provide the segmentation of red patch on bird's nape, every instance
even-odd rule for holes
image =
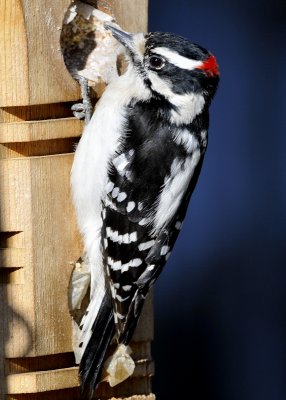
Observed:
[[[207,75],[211,76],[215,76],[219,75],[219,70],[216,58],[212,55],[206,59],[201,66],[200,66],[197,68],[206,71]]]

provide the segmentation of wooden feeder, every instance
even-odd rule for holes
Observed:
[[[80,89],[65,67],[60,46],[60,37],[63,19],[72,0],[0,0],[0,300],[1,314],[0,337],[0,394],[2,400],[68,400],[79,399],[78,369],[74,362],[72,350],[72,325],[68,307],[67,290],[72,269],[71,261],[76,261],[82,252],[81,240],[77,230],[73,208],[71,203],[69,178],[74,148],[83,129],[83,123],[73,117],[70,107],[73,102],[80,100]],[[134,377],[112,389],[106,384],[101,384],[95,398],[106,399],[130,398],[139,400],[155,398],[151,391],[150,378],[154,372],[150,351],[150,343],[153,337],[151,300],[146,306],[132,344],[136,365]],[[147,0],[107,0],[103,1],[89,1],[103,11],[113,15],[122,28],[131,31],[147,31]]]

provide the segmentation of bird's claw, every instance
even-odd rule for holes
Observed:
[[[73,105],[72,105],[71,109],[73,113],[73,114],[76,118],[81,120],[82,119],[86,119],[87,113],[89,110],[86,104],[82,103],[77,103]]]
[[[80,84],[82,97],[83,100],[82,103],[77,103],[73,105],[72,104],[71,110],[73,111],[73,115],[78,119],[84,119],[86,124],[88,123],[91,118],[92,113],[93,109],[91,102],[90,95],[90,88],[88,84],[88,80],[87,79],[80,76],[78,80]]]

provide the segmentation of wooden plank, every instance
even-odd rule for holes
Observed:
[[[114,1],[113,6],[113,11],[116,19],[119,25],[124,29],[131,32],[147,32],[148,26],[148,0],[125,0],[123,1]]]
[[[24,17],[22,10],[21,4],[19,0],[0,0],[0,55],[5,54],[5,57],[0,57],[0,107],[4,106],[22,104],[29,104],[29,85],[28,62],[28,55],[27,40]]]
[[[31,240],[31,237],[24,237],[28,232],[31,225],[31,202],[30,173],[30,167],[29,160],[25,159],[21,159],[17,161],[13,160],[0,160],[0,202],[1,206],[0,213],[0,226],[2,232],[24,232],[22,235],[22,246],[17,247],[25,247],[25,242]]]
[[[83,128],[83,122],[73,117],[68,118],[63,118],[40,121],[33,121],[9,123],[4,123],[0,124],[0,143],[26,142],[48,140],[72,137],[78,137],[81,135]]]
[[[0,160],[0,180],[1,184],[0,199],[1,204],[0,225],[2,230],[8,232],[23,231],[24,246],[27,255],[25,269],[25,293],[21,288],[7,285],[0,307],[7,313],[8,327],[3,326],[4,347],[6,357],[15,357],[52,354],[71,351],[71,321],[68,309],[67,294],[67,288],[71,272],[69,262],[76,259],[81,253],[81,242],[76,226],[73,208],[70,199],[70,188],[69,177],[73,154],[51,156]],[[21,319],[15,317],[21,314]],[[0,346],[0,353],[4,348]],[[13,336],[13,331],[18,333]]]
[[[110,0],[99,0],[90,2],[96,4],[98,9],[109,14],[114,16],[118,24],[124,29],[131,32],[146,32],[148,24],[148,0],[126,0],[122,1]],[[136,16],[136,18],[133,17]]]
[[[25,257],[26,259],[26,250],[21,248],[0,248],[0,268],[21,268],[25,266],[26,262]]]
[[[72,367],[70,368],[66,368],[54,370],[19,374],[10,374],[7,378],[7,394],[38,393],[66,388],[79,387],[78,372],[78,367]],[[154,363],[147,361],[137,363],[133,374],[132,379],[140,377],[151,377],[154,373]]]
[[[71,326],[71,318],[69,314],[67,290],[72,268],[70,262],[75,260],[82,253],[81,240],[76,226],[74,210],[71,200],[69,176],[74,154],[59,155],[40,157],[34,157],[30,159],[30,173],[33,208],[32,218],[34,222],[32,226],[32,251],[34,267],[34,284],[36,308],[35,319],[36,355],[42,355],[68,352],[72,350]]]
[[[80,97],[78,85],[70,76],[68,72],[65,68],[60,47],[60,35],[63,17],[67,8],[70,4],[70,0],[40,0],[21,0],[25,21],[27,38],[29,70],[30,94],[29,104],[37,104],[54,103],[64,101],[76,100]]]
[[[65,68],[59,44],[60,33],[64,14],[70,4],[70,0],[41,0],[0,0],[0,54],[6,54],[0,60],[1,75],[0,80],[0,107],[53,103],[64,101],[77,100],[80,96],[80,92],[77,84],[71,77]]]
[[[68,368],[56,370],[19,374],[14,374],[8,375],[7,380],[7,394],[15,394],[36,393],[55,390],[59,390],[59,389],[76,387],[79,385],[78,380],[78,369],[74,367],[75,368]]]

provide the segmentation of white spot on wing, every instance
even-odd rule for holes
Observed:
[[[162,246],[161,250],[160,255],[163,256],[167,254],[170,248],[171,247],[164,245],[166,246]]]
[[[123,302],[127,300],[130,296],[128,296],[124,298],[119,295],[116,295],[116,299],[121,302]]]
[[[136,258],[131,260],[127,263],[122,265],[121,271],[122,273],[128,271],[130,267],[132,267],[136,268],[142,264],[142,260],[138,258]]]
[[[143,251],[148,249],[152,247],[155,243],[155,240],[150,240],[150,241],[139,244],[138,249],[140,250],[138,251]]]
[[[128,164],[128,161],[125,155],[126,154],[122,154],[113,159],[113,164],[119,173],[122,174],[125,168]]]
[[[175,225],[175,227],[177,230],[181,230],[182,226],[182,222],[181,221],[177,221]]]
[[[118,196],[119,192],[119,189],[120,188],[116,187],[112,190],[112,194],[111,194],[113,198],[116,198]]]
[[[112,284],[110,284],[111,294],[112,298],[115,299],[116,295],[116,290]]]
[[[127,194],[124,192],[120,192],[117,197],[117,201],[120,202],[124,201],[127,197]]]
[[[135,207],[135,202],[133,201],[130,202],[129,201],[126,210],[127,208],[127,212],[131,212]]]
[[[108,266],[109,264],[111,268],[114,272],[115,271],[121,270],[122,266],[122,264],[120,260],[119,261],[115,261],[110,257],[108,257]]]
[[[116,210],[116,207],[112,201],[110,201],[110,200],[107,196],[104,200],[104,205],[108,208],[115,210]]]
[[[118,232],[119,231],[112,231],[112,234],[110,238],[112,241],[117,242],[119,241],[121,237],[120,236]]]
[[[122,238],[122,243],[127,244],[131,243],[130,242],[130,235],[127,233],[123,235]]]
[[[120,269],[121,273],[125,272],[129,270],[129,264],[123,264]]]
[[[106,189],[106,193],[110,193],[113,189],[114,187],[114,183],[110,181],[109,181],[107,185],[106,186],[105,191]]]
[[[106,230],[106,237],[109,238],[110,238],[110,240],[114,242],[118,242],[119,244],[123,243],[125,244],[129,244],[136,241],[137,239],[137,233],[136,231],[131,233],[132,234],[125,233],[127,234],[121,235],[118,231],[114,231],[109,227],[107,227]]]
[[[118,319],[124,319],[125,317],[121,314],[118,312],[116,314]]]
[[[130,242],[134,242],[137,241],[138,237],[137,239],[137,232],[136,231],[130,234]]]
[[[142,263],[142,259],[138,258],[133,259],[130,263],[130,266],[133,267],[137,267],[141,265]]]
[[[142,264],[142,259],[138,258],[131,259],[128,263],[122,264],[122,262],[120,260],[116,261],[112,258],[110,257],[108,257],[107,262],[110,267],[113,271],[121,271],[121,273],[125,272],[129,270],[129,268],[136,268]]]
[[[112,266],[114,264],[114,260],[110,257],[108,257],[107,261],[108,265]]]
[[[132,287],[131,285],[124,285],[123,287],[122,285],[122,289],[125,291],[129,291]]]

